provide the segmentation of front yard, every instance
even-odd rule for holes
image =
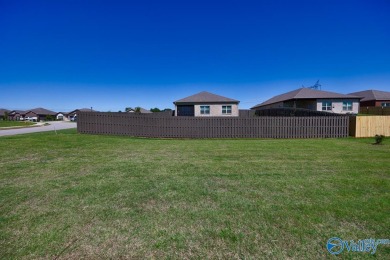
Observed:
[[[259,140],[187,140],[149,139],[77,134],[75,130],[64,130],[57,135],[52,132],[0,138],[0,259],[21,258],[97,259],[118,258],[277,258],[312,259],[330,257],[325,244],[332,236],[355,241],[368,238],[390,239],[390,140],[385,140],[383,145],[372,145],[374,139],[341,139]],[[390,259],[390,246],[379,245],[374,257],[381,259]],[[372,258],[369,253],[348,252],[344,250],[340,255],[349,258]]]
[[[0,129],[3,128],[7,128],[7,129],[11,127],[22,127],[31,126],[35,124],[35,123],[28,121],[6,121],[0,120]]]

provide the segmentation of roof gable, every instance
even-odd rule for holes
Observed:
[[[201,92],[173,102],[174,104],[179,103],[227,103],[240,103],[238,102],[240,101],[229,98],[214,94],[209,92],[205,91]]]
[[[360,101],[364,101],[381,100],[390,100],[390,92],[383,91],[377,90],[364,90],[366,91],[362,91],[351,93],[349,94],[352,95],[358,96],[362,98]]]
[[[13,111],[9,111],[10,116],[11,115],[18,114],[24,114],[29,111],[19,110],[11,110]]]
[[[76,109],[72,111],[66,113],[64,114],[71,115],[76,114],[78,112],[99,112],[90,108],[82,108],[80,109]]]
[[[43,115],[56,115],[57,113],[53,111],[43,108],[37,108],[33,109],[27,111],[30,112],[30,111],[36,113],[34,114]]]
[[[268,100],[252,107],[253,108],[272,104],[289,100],[300,99],[345,99],[349,98],[349,99],[353,98],[357,99],[360,97],[355,96],[342,94],[338,93],[319,90],[312,89],[308,88],[300,88],[280,95],[275,96]]]

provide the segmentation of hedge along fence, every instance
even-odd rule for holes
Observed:
[[[248,118],[232,117],[154,117],[151,115],[145,115],[133,113],[112,113],[90,112],[79,112],[78,117],[77,128],[79,133],[92,134],[122,135],[127,136],[162,138],[330,138],[347,137],[349,128],[349,120],[347,116],[324,117],[252,117]]]
[[[390,107],[381,107],[365,106],[361,106],[359,109],[359,113],[362,114],[380,115],[390,115]]]
[[[282,108],[277,108],[259,109],[255,111],[254,115],[259,116],[276,116],[297,117],[304,117],[323,116],[343,116],[343,115],[330,112],[320,111],[316,111],[307,109],[299,108],[291,108],[286,107]]]

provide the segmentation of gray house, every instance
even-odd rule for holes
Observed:
[[[194,116],[198,117],[221,116],[239,116],[239,111],[238,107],[239,101],[204,91],[173,102],[175,106],[175,116]]]
[[[275,96],[268,100],[262,103],[252,107],[253,110],[273,108],[281,108],[285,107],[292,108],[300,108],[313,110],[318,111],[322,111],[341,114],[357,114],[359,111],[359,104],[360,98],[356,96],[348,95],[337,93],[306,88],[301,88],[279,95]]]
[[[151,111],[141,107],[134,107],[136,108],[131,108],[126,112],[130,113],[134,113],[137,112],[135,113],[147,114],[152,113]]]

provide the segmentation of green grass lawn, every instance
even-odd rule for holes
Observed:
[[[331,257],[326,248],[327,239],[335,236],[347,240],[390,238],[390,145],[387,139],[383,145],[372,145],[374,139],[341,139],[259,140],[189,140],[149,139],[77,134],[75,130],[65,130],[56,135],[50,132],[0,138],[0,259],[24,258],[95,259],[120,258],[245,258],[249,259],[268,258],[314,259]],[[345,249],[341,257],[390,259],[390,246],[380,245],[374,256],[367,253],[348,253]]]
[[[35,124],[35,123],[28,121],[0,121],[0,128],[3,127],[15,127],[30,126]]]

